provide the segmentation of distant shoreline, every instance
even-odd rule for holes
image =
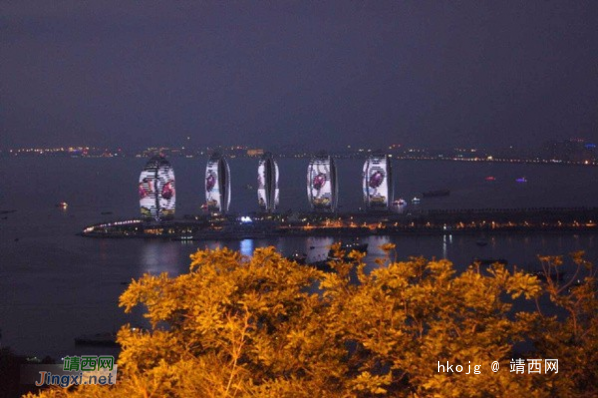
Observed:
[[[491,159],[483,158],[467,158],[433,157],[426,156],[418,157],[394,155],[390,154],[392,159],[398,161],[454,162],[471,163],[495,163],[545,165],[545,166],[598,167],[598,162],[575,162],[551,159],[545,159],[535,158],[531,159],[521,158],[495,158]],[[108,157],[104,156],[79,156],[57,155],[23,155],[19,156],[4,154],[0,154],[0,159],[31,159],[50,158],[73,159],[150,159],[146,157],[132,155],[126,156],[125,155]],[[337,159],[356,159],[361,160],[366,159],[367,155],[353,155],[337,154],[331,153],[331,157]],[[303,159],[307,160],[311,159],[312,155],[298,156],[291,154],[277,154],[276,159]],[[169,157],[171,163],[175,159],[208,159],[207,155],[199,155],[197,156],[173,156]],[[250,156],[230,156],[229,159],[252,159],[256,160],[260,157]]]

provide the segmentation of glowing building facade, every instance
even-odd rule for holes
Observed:
[[[262,211],[269,212],[273,212],[279,204],[279,186],[278,188],[279,172],[278,165],[270,153],[266,153],[260,160],[258,167],[258,174],[257,178],[258,184],[257,192],[258,198],[258,203]]]
[[[141,214],[144,219],[152,219],[157,221],[173,217],[175,212],[176,197],[175,188],[175,178],[174,171],[169,162],[163,156],[153,156],[146,164],[140,175],[138,188]]]
[[[338,191],[337,172],[335,165],[334,160],[331,156],[325,154],[321,154],[311,159],[307,172],[307,189],[308,199],[312,210],[317,211],[322,211],[335,212],[337,209]]]
[[[390,159],[387,155],[381,154],[372,154],[366,160],[363,167],[363,192],[366,209],[371,210],[388,210],[389,206],[392,202],[394,193],[392,178],[392,171]]]
[[[225,158],[220,153],[214,153],[208,161],[206,169],[205,180],[206,203],[208,211],[226,213],[229,209],[231,198],[231,192],[230,171],[229,166]]]

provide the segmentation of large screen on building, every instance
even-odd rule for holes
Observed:
[[[373,155],[366,160],[363,170],[363,184],[364,200],[367,208],[374,209],[387,209],[389,205],[391,186],[389,166],[386,156],[382,155],[379,156]]]
[[[139,189],[140,208],[142,217],[149,218],[157,218],[156,189],[155,168],[146,168],[140,174],[138,191]]]
[[[140,175],[138,188],[140,203],[140,208],[142,217],[158,220],[174,216],[176,200],[174,171],[169,162],[161,156],[155,156],[147,162],[143,170]]]
[[[312,208],[317,209],[333,209],[334,197],[334,176],[329,157],[319,157],[311,160],[310,164],[308,168],[307,183],[308,198],[309,198]]]
[[[176,202],[175,179],[173,168],[168,163],[163,163],[158,170],[156,182],[156,190],[159,195],[159,200],[158,200],[161,217],[170,217],[174,215]]]
[[[219,178],[219,159],[209,159],[206,169],[205,181],[206,201],[207,206],[209,211],[214,211],[218,212],[222,210],[222,203],[221,186]]]

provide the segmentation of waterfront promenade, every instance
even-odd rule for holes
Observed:
[[[390,212],[366,213],[294,213],[235,215],[208,215],[186,216],[182,219],[177,219],[161,221],[127,220],[91,225],[81,232],[81,236],[101,238],[149,238],[183,240],[209,240],[273,238],[289,236],[337,236],[342,237],[380,235],[486,234],[552,232],[567,232],[580,233],[597,232],[598,207],[575,207],[567,208],[478,209],[433,210],[408,212],[401,214]]]

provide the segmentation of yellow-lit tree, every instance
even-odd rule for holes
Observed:
[[[562,256],[554,257],[540,257],[545,282],[544,287],[545,293],[558,310],[550,316],[538,305],[538,315],[535,319],[535,326],[530,335],[536,345],[536,352],[544,358],[554,358],[559,360],[559,372],[544,375],[536,380],[549,390],[551,396],[574,397],[598,397],[598,325],[597,268],[583,258],[584,252],[571,253],[571,263],[566,265]],[[573,271],[571,276],[564,277],[564,269],[567,265]]]
[[[566,396],[580,386],[558,389],[562,379],[510,372],[509,366],[516,343],[532,339],[547,353],[554,349],[539,331],[543,324],[559,321],[536,312],[513,312],[513,301],[520,300],[532,302],[543,293],[542,284],[536,277],[523,272],[509,272],[499,263],[483,270],[475,266],[458,275],[449,260],[431,261],[415,257],[405,262],[390,261],[394,246],[384,245],[389,257],[374,270],[366,274],[362,255],[353,251],[350,261],[331,261],[332,272],[325,272],[287,260],[271,248],[257,249],[251,259],[229,250],[199,251],[193,255],[189,273],[175,277],[146,275],[130,285],[119,301],[127,312],[140,304],[145,305],[152,330],[140,331],[124,326],[117,337],[121,345],[118,381],[115,386],[86,386],[47,390],[41,397],[310,397],[498,397],[520,394],[527,397],[548,397],[560,391]],[[439,366],[447,363],[464,366],[462,372],[439,371]],[[499,361],[500,370],[494,373],[489,365],[494,361]]]

